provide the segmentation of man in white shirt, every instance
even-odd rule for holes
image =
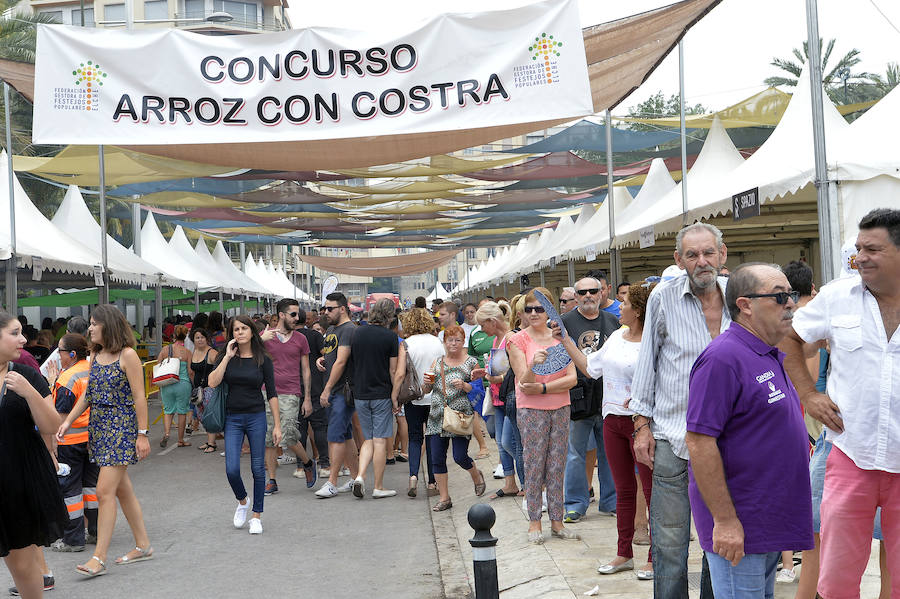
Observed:
[[[477,305],[468,302],[463,308],[464,321],[461,325],[465,333],[465,337],[464,344],[467,349],[471,333],[481,329],[476,320]]]
[[[843,278],[827,283],[811,301],[794,315],[793,330],[781,344],[788,357],[784,363],[807,412],[826,426],[826,438],[834,442],[828,461],[821,512],[821,553],[818,592],[825,599],[859,598],[860,583],[870,552],[875,509],[882,507],[882,528],[892,586],[891,596],[900,597],[900,210],[875,209],[860,220],[856,263],[860,277]],[[829,340],[831,369],[825,394],[818,393],[805,364],[803,343],[810,344],[823,339]]]

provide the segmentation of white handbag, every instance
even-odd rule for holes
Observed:
[[[153,373],[151,383],[158,387],[164,387],[178,382],[180,378],[181,359],[173,357],[173,346],[169,345],[168,357],[159,362],[153,366]]]

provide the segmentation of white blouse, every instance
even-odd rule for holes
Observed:
[[[599,350],[587,356],[587,367],[588,375],[595,379],[603,377],[603,393],[602,414],[604,418],[610,414],[625,416],[630,416],[635,413],[627,407],[632,395],[631,388],[640,349],[640,342],[627,341],[623,336],[628,327],[622,327],[613,332]]]

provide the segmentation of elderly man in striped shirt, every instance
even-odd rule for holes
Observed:
[[[691,514],[688,490],[688,451],[685,441],[690,372],[695,360],[711,341],[730,326],[731,319],[724,301],[726,279],[718,276],[728,253],[717,227],[703,223],[695,223],[682,229],[676,236],[675,263],[687,273],[659,284],[650,295],[646,310],[644,334],[632,388],[632,399],[629,406],[634,412],[634,450],[637,459],[653,469],[653,490],[650,508],[651,546],[654,566],[654,596],[658,598],[688,599],[687,566]],[[712,599],[713,595],[704,559],[701,599]]]

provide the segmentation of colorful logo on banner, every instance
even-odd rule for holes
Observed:
[[[514,67],[514,87],[527,87],[539,85],[548,85],[558,82],[559,74],[559,66],[557,58],[561,56],[561,48],[563,43],[554,39],[554,35],[543,32],[540,36],[536,36],[527,49],[531,53],[532,63]]]
[[[103,84],[103,80],[108,75],[103,71],[93,61],[89,60],[73,68],[72,72],[74,87],[57,87],[53,88],[54,108],[62,110],[95,111],[100,111],[100,88]]]

